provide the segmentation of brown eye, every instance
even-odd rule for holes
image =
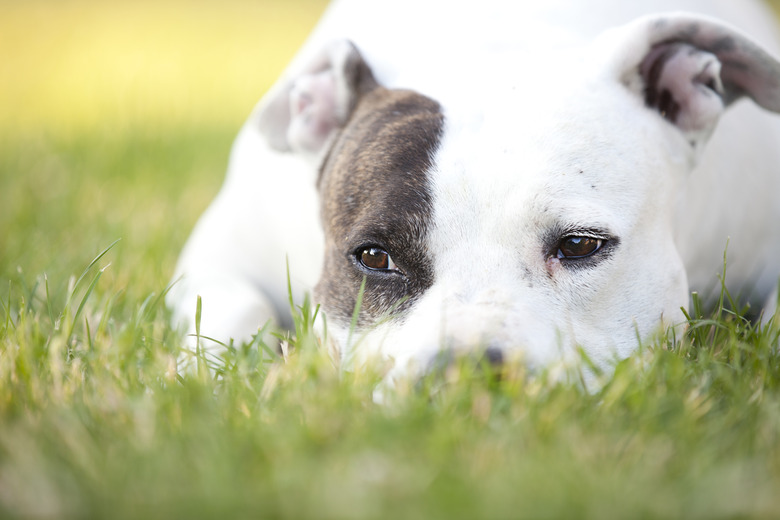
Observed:
[[[367,268],[373,270],[395,270],[397,269],[389,254],[383,249],[376,247],[368,247],[361,250],[358,256],[361,264]]]
[[[560,243],[557,255],[559,259],[575,259],[588,257],[592,255],[602,247],[604,240],[596,238],[584,236],[570,236],[564,238]]]

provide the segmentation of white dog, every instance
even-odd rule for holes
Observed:
[[[596,363],[627,355],[656,330],[682,321],[690,292],[715,286],[727,244],[729,289],[761,306],[777,285],[780,261],[780,117],[780,72],[772,13],[754,1],[610,0],[526,2],[377,1],[348,0],[331,5],[322,22],[277,85],[264,97],[237,137],[224,187],[196,227],[181,256],[168,301],[177,319],[192,328],[198,294],[203,302],[201,334],[222,339],[246,340],[270,318],[288,326],[287,258],[296,297],[310,289],[326,317],[328,340],[343,358],[362,360],[374,355],[395,361],[394,375],[427,368],[438,353],[484,349],[493,361],[521,354],[531,364],[566,359],[579,345]],[[350,326],[363,281],[365,285],[355,332]]]

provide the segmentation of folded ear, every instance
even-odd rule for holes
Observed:
[[[300,72],[272,91],[260,107],[258,122],[261,133],[274,149],[317,157],[335,132],[345,124],[360,97],[377,86],[371,70],[353,44],[346,40],[340,40],[329,45]]]
[[[621,75],[621,80],[642,95],[647,106],[657,111],[667,120],[678,127],[695,149],[708,139],[725,107],[743,96],[748,96],[765,109],[780,113],[780,63],[757,44],[735,29],[711,18],[690,14],[674,13],[643,17],[617,30],[608,37],[616,51],[613,64]]]

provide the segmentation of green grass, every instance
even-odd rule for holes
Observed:
[[[274,359],[258,344],[233,350],[211,371],[177,375],[173,366],[183,338],[169,326],[161,301],[179,251],[193,223],[220,186],[231,141],[246,114],[306,34],[323,5],[315,2],[226,2],[218,9],[205,2],[110,3],[39,0],[21,3],[0,2],[0,296],[0,517],[7,518],[600,518],[779,518],[780,512],[780,359],[776,351],[777,329],[761,329],[731,312],[717,311],[714,319],[699,309],[684,339],[661,338],[602,377],[602,389],[588,393],[571,377],[568,382],[513,368],[500,380],[465,365],[381,407],[370,398],[379,375],[369,370],[341,375],[317,345],[304,318],[288,359]],[[276,51],[266,58],[253,50],[271,47]]]
[[[0,515],[6,517],[63,518],[278,517],[301,518],[464,518],[487,517],[538,518],[773,518],[780,515],[780,364],[775,347],[777,334],[722,310],[716,320],[692,320],[690,331],[679,344],[664,337],[602,377],[602,389],[589,393],[571,377],[568,382],[510,367],[501,380],[466,365],[379,406],[370,397],[379,376],[369,371],[340,375],[303,328],[286,360],[274,359],[258,346],[233,348],[217,365],[217,371],[177,375],[174,369],[181,338],[168,325],[158,292],[138,301],[108,287],[102,271],[117,253],[109,249],[72,282],[64,301],[52,297],[48,279],[40,278],[28,285],[12,281],[9,299],[0,306]]]

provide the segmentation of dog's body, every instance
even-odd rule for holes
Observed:
[[[312,289],[327,318],[328,338],[341,356],[350,357],[358,337],[356,353],[395,359],[397,371],[427,366],[438,351],[487,348],[495,359],[520,353],[533,363],[564,358],[580,345],[597,362],[628,354],[660,325],[679,323],[690,292],[714,287],[727,243],[729,288],[761,305],[777,284],[780,261],[780,119],[766,111],[780,111],[780,65],[760,49],[778,55],[771,13],[754,2],[719,1],[459,2],[374,2],[350,0],[334,4],[284,76],[253,112],[235,143],[224,188],[200,221],[183,252],[168,301],[178,320],[192,324],[198,294],[203,300],[202,335],[245,340],[270,318],[288,325],[287,259],[295,296]],[[746,32],[757,45],[731,29],[697,15],[641,15],[680,9],[719,17]],[[362,280],[366,280],[356,332],[349,331]],[[754,98],[731,106],[721,117],[723,109],[741,96]]]

